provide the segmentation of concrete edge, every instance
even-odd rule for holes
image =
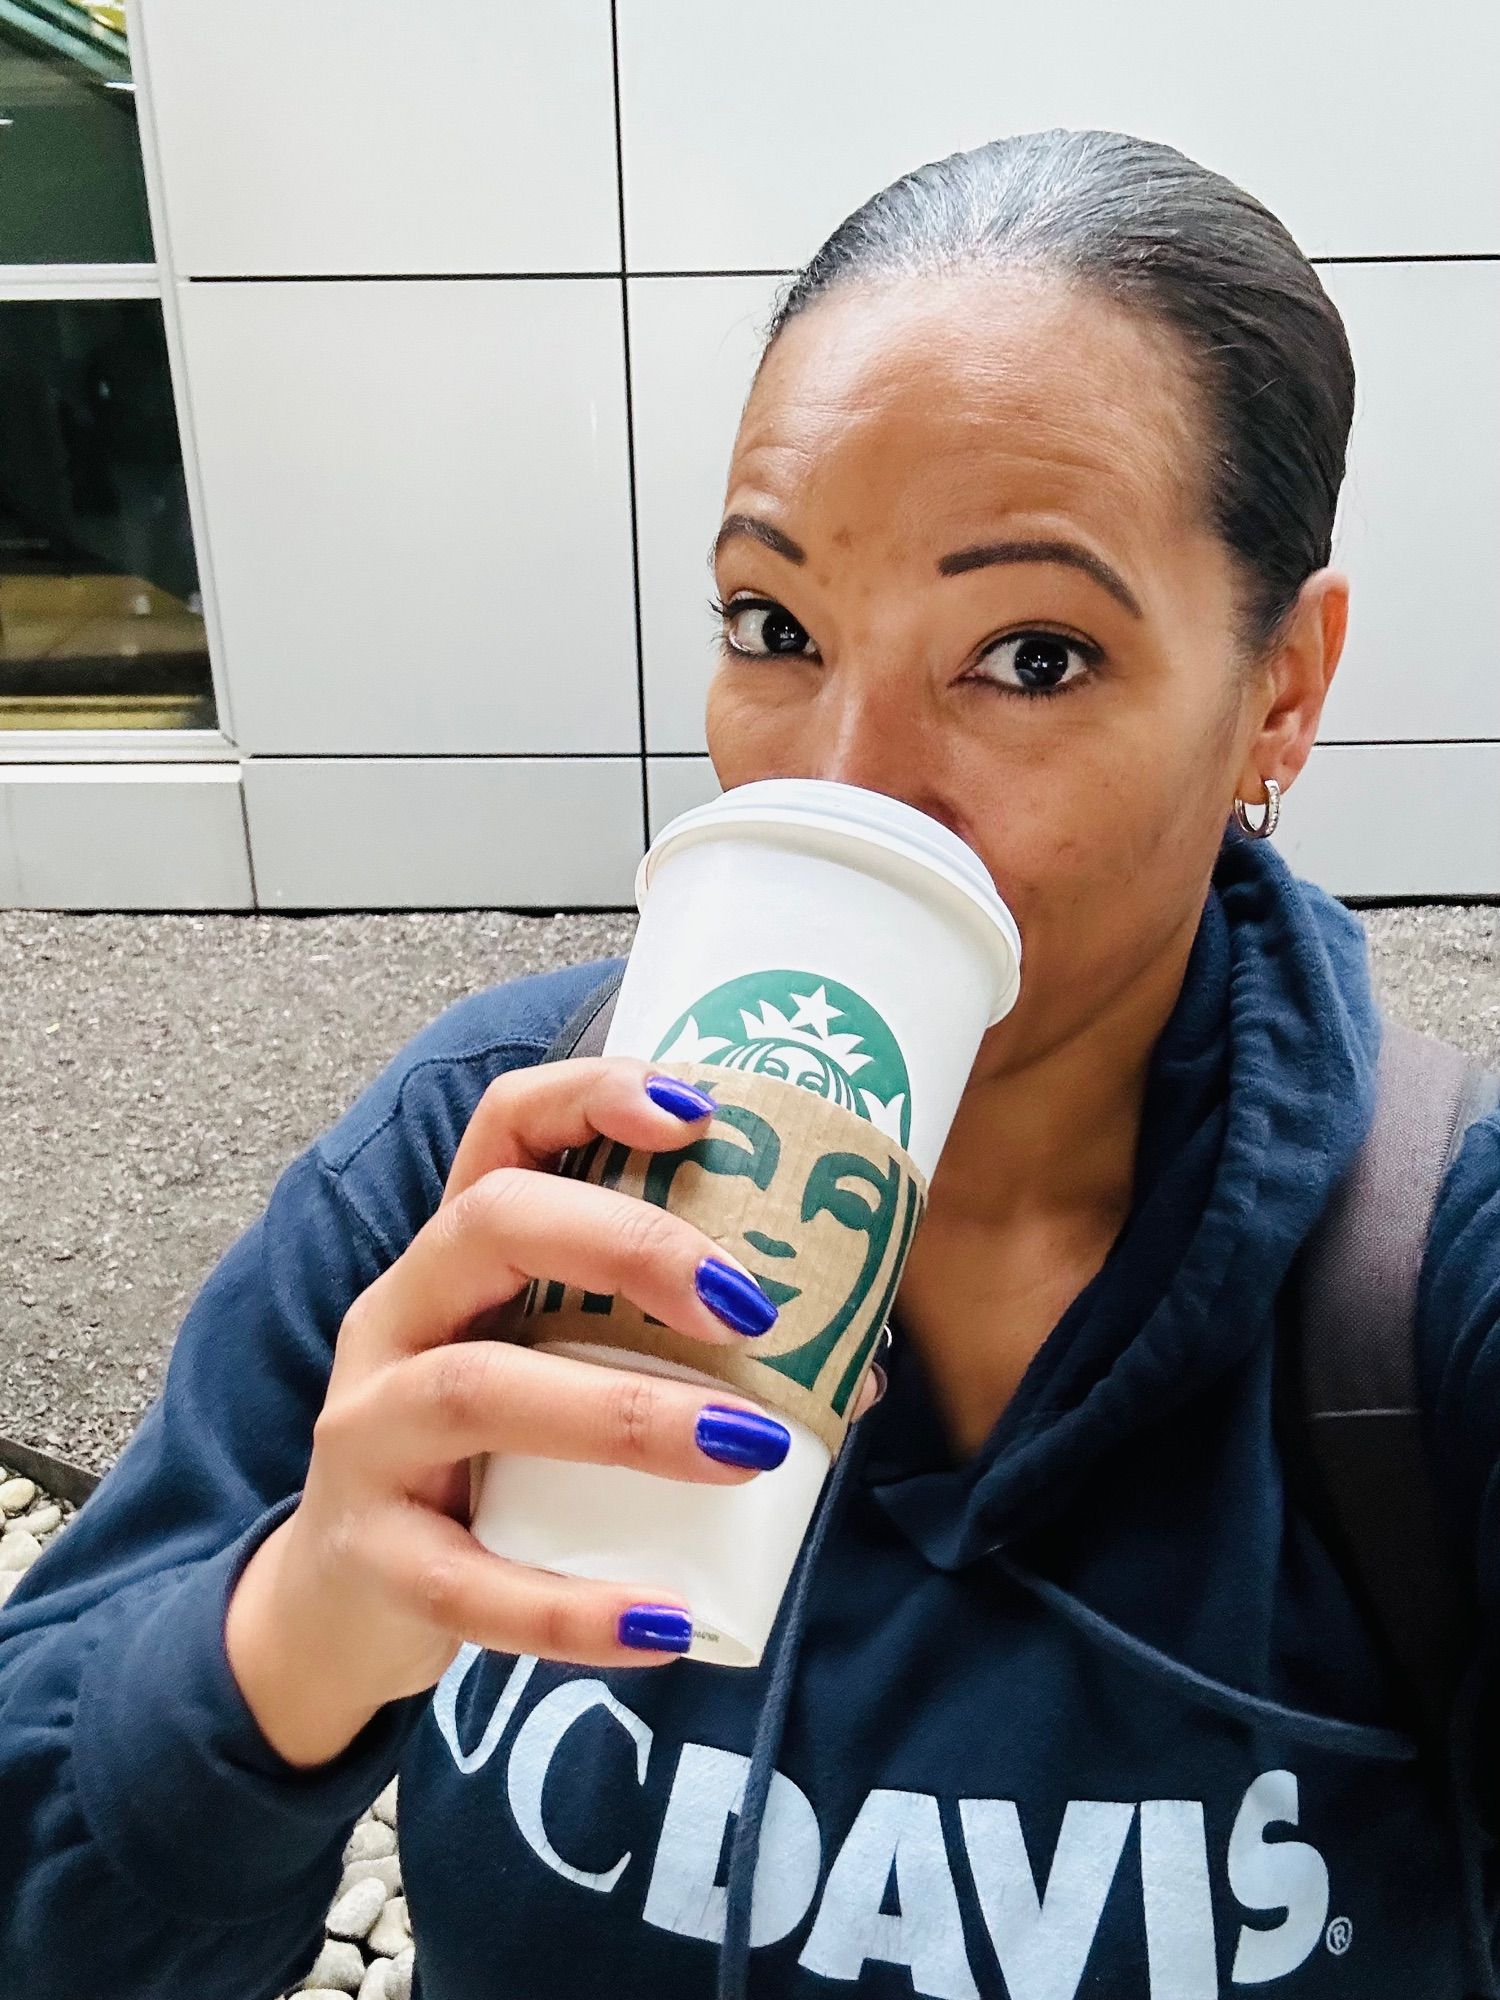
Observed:
[[[100,1476],[37,1449],[0,1435],[0,1462],[18,1474],[32,1479],[52,1495],[80,1508],[100,1483]]]

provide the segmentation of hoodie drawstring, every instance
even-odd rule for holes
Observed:
[[[799,1557],[795,1578],[783,1603],[780,1638],[776,1645],[767,1693],[761,1709],[730,1854],[726,1890],[725,1930],[719,1957],[717,2000],[744,2000],[748,1970],[753,1887],[762,1817],[782,1736],[805,1620],[805,1601],[824,1537],[856,1452],[859,1426],[850,1427]]]

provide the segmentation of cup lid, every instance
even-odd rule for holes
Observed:
[[[1019,990],[1022,947],[1018,928],[979,855],[954,831],[920,810],[890,796],[842,782],[812,779],[768,779],[745,783],[675,817],[658,834],[636,868],[635,901],[641,911],[655,872],[668,851],[692,840],[774,826],[816,832],[820,843],[857,868],[862,848],[876,847],[910,861],[956,893],[961,908],[985,927],[998,980],[989,1026],[1011,1011]]]

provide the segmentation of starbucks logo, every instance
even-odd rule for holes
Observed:
[[[776,1076],[855,1112],[905,1148],[910,1130],[910,1084],[901,1048],[880,1013],[858,993],[832,979],[781,968],[744,976],[716,987],[677,1020],[653,1053],[653,1060],[697,1062]]]

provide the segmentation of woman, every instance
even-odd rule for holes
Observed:
[[[1358,921],[1256,840],[1306,761],[1344,638],[1348,584],[1327,566],[1354,391],[1341,321],[1285,229],[1248,195],[1168,148],[1112,133],[1055,131],[1006,139],[909,174],[843,223],[782,300],[739,427],[714,559],[723,639],[707,717],[720,782],[805,774],[888,791],[952,826],[985,858],[1026,939],[1021,1002],[985,1036],[899,1292],[887,1394],[853,1426],[794,1602],[754,1673],[677,1660],[691,1606],[502,1564],[467,1535],[465,1460],[487,1448],[637,1464],[683,1482],[753,1478],[786,1447],[774,1423],[698,1425],[704,1391],[468,1338],[535,1273],[615,1291],[703,1339],[753,1339],[775,1309],[680,1219],[537,1170],[593,1132],[651,1148],[686,1143],[705,1107],[631,1060],[537,1061],[609,962],[509,982],[442,1015],[285,1176],[192,1306],[159,1400],[70,1534],[33,1569],[0,1623],[0,1957],[13,2000],[261,2000],[308,1971],[351,1824],[401,1767],[403,1864],[426,2000],[721,1993],[1208,1999],[1247,1986],[1376,2000],[1491,1992],[1488,1888],[1467,1897],[1464,1832],[1416,1759],[1374,1644],[1323,1544],[1286,1498],[1272,1423],[1273,1318],[1288,1266],[1370,1123],[1379,1032]],[[1440,1196],[1421,1296],[1420,1358],[1437,1459],[1488,1632],[1493,1624],[1500,1367],[1500,1116],[1476,1124]],[[1455,1748],[1488,1813],[1493,1706],[1479,1702]],[[770,1791],[731,1844],[751,1762]]]

